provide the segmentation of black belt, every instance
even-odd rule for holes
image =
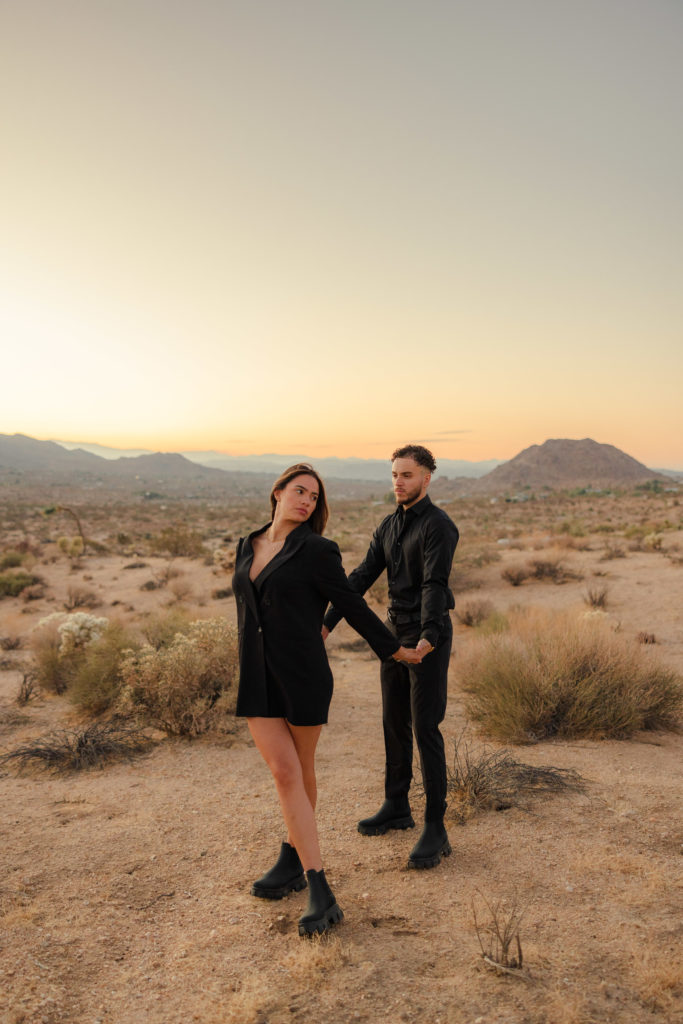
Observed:
[[[387,609],[387,616],[390,622],[395,625],[401,625],[421,622],[421,613],[397,613],[391,609]]]

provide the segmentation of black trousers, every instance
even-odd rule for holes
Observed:
[[[444,743],[439,727],[445,715],[447,700],[447,676],[452,643],[452,623],[447,618],[434,651],[426,656],[421,664],[409,666],[390,660],[381,663],[384,738],[386,755],[385,776],[385,794],[388,799],[407,798],[412,778],[413,746],[413,730],[418,749],[426,797],[425,821],[442,820],[446,807],[446,769]],[[414,647],[419,639],[419,624],[396,625],[386,622],[388,627],[404,646]]]

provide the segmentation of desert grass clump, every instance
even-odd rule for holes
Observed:
[[[606,608],[608,601],[609,588],[606,586],[589,586],[584,595],[584,602],[591,608],[598,609],[602,609]]]
[[[461,684],[467,695],[467,712],[486,734],[498,740],[519,743],[534,742],[548,738],[623,738],[643,729],[677,729],[683,707],[683,682],[674,671],[661,665],[632,641],[612,631],[601,616],[577,619],[562,613],[516,612],[508,631],[474,641],[461,665]]]
[[[222,618],[192,622],[186,634],[178,633],[166,646],[156,649],[149,644],[125,658],[122,667],[124,685],[119,709],[126,713],[141,715],[147,722],[173,736],[191,737],[201,734],[212,728],[225,728],[226,720],[234,710],[238,667],[237,634]]]
[[[19,649],[22,645],[22,638],[18,635],[5,635],[0,637],[0,648],[4,651],[10,651]]]
[[[484,747],[475,751],[462,734],[454,743],[453,764],[447,767],[447,788],[449,795],[449,811],[461,825],[481,810],[506,810],[531,797],[585,791],[585,782],[575,770],[543,765],[539,766],[522,763],[515,758],[510,750],[504,748],[494,749]]]
[[[531,573],[527,567],[520,565],[513,565],[507,567],[501,571],[501,578],[515,587],[519,586],[530,577]]]
[[[10,570],[4,572],[0,572],[0,598],[7,597],[16,597],[20,595],[25,588],[43,584],[44,582],[40,576],[23,571],[14,571]]]
[[[455,612],[456,617],[461,624],[470,627],[475,627],[480,625],[492,615],[494,611],[494,607],[492,601],[477,598],[462,602],[456,607]]]
[[[69,773],[103,766],[110,762],[131,759],[134,755],[142,753],[150,747],[152,739],[139,727],[114,718],[108,721],[93,723],[82,729],[56,732],[29,742],[0,757],[0,764],[14,766],[21,772],[36,767],[57,774]]]

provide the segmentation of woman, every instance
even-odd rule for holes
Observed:
[[[237,600],[239,635],[240,678],[236,714],[246,717],[253,740],[273,775],[288,835],[275,865],[251,887],[254,896],[276,900],[309,886],[308,908],[298,923],[300,935],[322,933],[344,917],[324,875],[314,811],[316,803],[315,750],[326,719],[334,685],[322,637],[323,616],[330,601],[381,657],[419,664],[420,655],[403,647],[347,583],[337,544],[322,537],[329,513],[323,484],[318,474],[308,464],[298,464],[285,471],[274,484],[270,495],[272,521],[238,543],[233,587]]]

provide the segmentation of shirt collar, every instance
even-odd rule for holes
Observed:
[[[422,515],[432,503],[428,493],[422,499],[407,509],[404,509],[402,505],[399,505],[397,510],[400,515],[404,516],[411,513],[417,516]]]

